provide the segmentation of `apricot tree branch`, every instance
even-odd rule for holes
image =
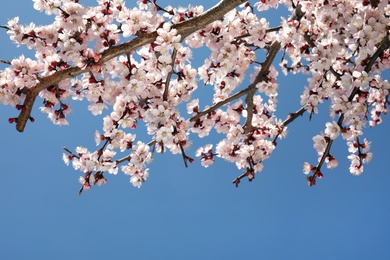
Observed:
[[[371,57],[365,67],[364,71],[368,73],[371,69],[376,60],[381,56],[386,49],[390,48],[390,46],[389,35],[387,34],[382,41],[380,45],[376,51]],[[321,168],[326,159],[330,154],[330,150],[333,143],[333,140],[329,140],[326,147],[324,152],[319,162],[315,168],[312,178],[314,182],[317,175],[316,174],[321,171]],[[355,86],[348,98],[348,102],[352,102],[355,97],[359,92],[359,88]],[[342,129],[342,124],[344,120],[344,113],[342,113],[339,118],[337,122],[338,126]]]
[[[274,58],[277,52],[280,48],[280,42],[276,41],[271,45],[270,50],[265,60],[262,64],[262,67],[260,71],[257,75],[253,83],[251,84],[246,88],[221,101],[206,109],[198,113],[189,120],[192,122],[196,121],[199,119],[203,116],[210,113],[216,109],[224,105],[229,103],[234,100],[239,98],[244,95],[254,91],[256,90],[256,85],[264,79],[268,72]]]
[[[177,49],[175,47],[171,56],[172,61],[171,64],[172,69],[171,70],[168,74],[166,79],[164,91],[163,96],[163,101],[167,101],[169,92],[169,87],[170,83],[174,70],[175,61],[177,53]]]
[[[16,123],[16,129],[20,132],[24,131],[27,121],[31,116],[31,112],[36,98],[41,91],[52,85],[56,85],[61,81],[65,79],[75,77],[84,73],[91,71],[93,66],[97,65],[101,65],[110,60],[120,55],[124,55],[150,43],[154,42],[157,37],[157,32],[152,32],[139,35],[135,38],[129,41],[109,48],[101,53],[99,61],[95,64],[88,65],[84,68],[74,67],[59,71],[49,76],[43,78],[34,86],[26,91],[26,97]],[[194,17],[172,26],[183,39],[187,37],[194,32],[217,20],[222,19],[225,14],[241,4],[246,2],[246,0],[222,0],[213,7],[198,16]]]
[[[294,113],[292,113],[288,116],[286,120],[284,120],[281,126],[282,129],[291,123],[297,118],[300,116],[304,115],[302,114],[307,110],[303,107],[302,106],[299,110]],[[240,182],[241,179],[247,176],[247,171],[245,171],[245,172],[233,180],[232,183],[235,184],[238,182]],[[272,142],[275,143],[276,139],[278,138],[279,134],[275,136]]]
[[[269,50],[265,59],[265,60],[262,64],[260,71],[256,77],[256,78],[253,84],[251,84],[248,88],[250,89],[245,100],[247,104],[247,118],[245,123],[244,126],[245,133],[247,133],[251,130],[252,126],[253,111],[254,106],[253,101],[254,94],[255,94],[257,89],[256,85],[261,82],[266,78],[269,71],[269,69],[278,51],[280,50],[281,44],[279,41],[274,41],[269,48]]]
[[[72,67],[61,71],[59,71],[49,76],[40,79],[38,83],[33,87],[29,89],[25,90],[26,96],[23,104],[23,108],[18,116],[16,124],[16,128],[19,132],[23,132],[26,125],[27,121],[31,116],[31,112],[36,98],[42,90],[46,89],[46,88],[57,84],[61,81],[68,78],[75,77],[83,73],[91,71],[91,67],[86,67],[85,69],[81,69],[77,67]]]

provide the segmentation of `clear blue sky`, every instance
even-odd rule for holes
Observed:
[[[56,127],[38,111],[39,99],[34,111],[36,122],[28,124],[25,133],[18,133],[6,120],[18,114],[16,110],[0,105],[0,126],[2,137],[0,153],[0,259],[65,259],[264,259],[390,259],[390,178],[388,165],[390,141],[387,137],[390,127],[387,116],[382,125],[373,129],[366,129],[366,137],[372,141],[373,161],[365,167],[365,173],[361,177],[352,176],[348,171],[349,162],[346,157],[346,146],[341,139],[335,143],[333,150],[341,165],[333,171],[324,171],[325,177],[314,187],[308,187],[302,172],[303,161],[315,162],[316,156],[312,144],[312,136],[323,130],[326,118],[316,117],[309,123],[307,114],[290,126],[288,138],[279,143],[271,159],[265,162],[265,170],[250,184],[245,179],[237,190],[231,182],[239,173],[234,166],[224,162],[217,162],[213,167],[206,169],[200,167],[198,161],[186,169],[180,156],[158,155],[150,167],[151,176],[141,189],[134,188],[129,182],[129,178],[120,173],[116,176],[107,175],[108,183],[77,196],[79,173],[64,165],[61,159],[63,145],[73,149],[78,145],[94,148],[93,134],[95,129],[101,129],[101,118],[92,116],[86,109],[86,104],[75,104],[69,127]],[[8,18],[19,15],[24,23],[34,21],[39,24],[47,21],[45,15],[34,11],[29,0],[2,1],[0,24],[5,24]],[[304,79],[297,77],[292,80],[281,77],[280,116],[299,109],[299,95],[305,83]],[[10,59],[21,54],[22,49],[11,46],[3,30],[0,34],[0,59]],[[172,5],[198,4],[203,1],[175,0]],[[207,7],[219,1],[207,1]],[[327,113],[327,107],[323,107],[320,112]],[[195,152],[197,142],[189,152]]]

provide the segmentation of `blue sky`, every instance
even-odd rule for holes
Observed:
[[[339,167],[331,171],[325,170],[323,179],[314,187],[308,187],[302,172],[303,161],[315,162],[316,157],[311,138],[323,129],[327,118],[315,117],[310,123],[306,114],[290,126],[288,138],[279,143],[271,159],[265,162],[265,170],[250,184],[245,179],[237,190],[231,182],[239,173],[233,165],[220,161],[210,168],[204,169],[197,162],[185,168],[180,156],[158,155],[150,166],[150,178],[141,189],[134,188],[129,182],[129,178],[120,173],[116,176],[107,175],[108,183],[77,196],[79,173],[64,165],[61,159],[63,145],[73,150],[78,144],[94,148],[93,134],[96,129],[101,129],[101,118],[92,116],[86,109],[86,104],[75,104],[74,113],[69,117],[70,127],[56,127],[38,111],[39,99],[34,111],[35,123],[28,124],[24,133],[19,133],[7,120],[17,114],[16,110],[0,105],[0,126],[2,137],[0,152],[0,259],[226,259],[390,259],[390,199],[388,159],[388,149],[390,142],[387,138],[390,124],[385,116],[383,124],[373,129],[366,129],[366,137],[372,141],[373,161],[367,165],[362,176],[352,176],[348,171],[347,149],[342,140],[338,140],[333,148],[333,153],[339,160]],[[299,96],[306,82],[302,77],[287,78],[280,76],[281,89],[279,106],[282,115],[299,109]],[[33,11],[31,2],[26,0],[15,0],[2,3],[0,24],[5,24],[8,18],[19,15],[24,23],[34,21],[39,24],[47,21],[46,15]],[[4,31],[0,33],[0,59],[9,59],[20,55],[23,49],[10,45]],[[169,1],[173,5],[198,4],[203,1]],[[327,115],[327,107],[321,107],[320,112]],[[197,141],[188,153],[195,152]],[[212,0],[207,6],[219,2]]]

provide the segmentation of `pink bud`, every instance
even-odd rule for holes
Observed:
[[[240,182],[240,179],[238,178],[236,178],[235,182],[234,182],[237,189]]]
[[[247,172],[248,179],[250,182],[254,179],[254,175],[253,172],[249,172],[251,171]]]

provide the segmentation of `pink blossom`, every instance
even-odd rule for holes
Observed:
[[[327,122],[326,125],[325,134],[328,135],[331,140],[333,140],[335,139],[339,136],[340,132],[340,128],[337,123],[337,122],[332,121],[334,122]]]
[[[325,150],[327,143],[326,139],[321,135],[317,135],[313,137],[314,144],[314,148],[316,149],[319,154],[322,154]]]
[[[326,160],[327,164],[327,168],[330,169],[336,168],[338,165],[338,161],[332,156],[328,156]]]
[[[307,162],[306,161],[303,165],[303,173],[305,174],[309,174],[313,167],[314,166],[312,166]]]

